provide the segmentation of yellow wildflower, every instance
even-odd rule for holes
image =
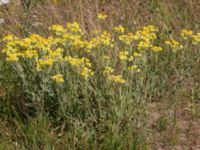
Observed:
[[[42,70],[44,66],[49,66],[53,65],[54,61],[54,59],[50,58],[46,58],[44,59],[40,59],[36,61],[37,63],[36,65],[36,69],[37,71],[41,71]]]
[[[115,83],[124,84],[126,82],[121,75],[112,75],[108,76],[108,79],[113,82]]]
[[[200,33],[198,33],[192,36],[193,40],[192,38],[192,43],[195,44],[195,45],[200,43]]]
[[[64,79],[62,74],[56,74],[58,75],[54,75],[50,78],[53,80],[58,83],[64,83]]]
[[[120,50],[119,55],[120,60],[124,61],[128,59],[128,54],[130,54],[126,51],[121,51]]]
[[[97,17],[97,18],[101,20],[105,20],[108,16],[106,14],[100,13],[99,13]]]
[[[154,26],[150,25],[142,28],[144,29],[142,30],[140,30],[136,32],[136,37],[138,37],[138,39],[142,39],[144,41],[151,41],[156,39],[157,37],[155,32],[159,30]]]
[[[3,38],[4,43],[5,42],[9,42],[15,40],[13,39],[17,39],[17,37],[13,36],[15,35],[9,34]]]
[[[66,32],[65,28],[63,26],[57,24],[53,25],[48,29],[54,32],[56,34],[54,35],[60,36]]]
[[[181,30],[181,36],[185,39],[187,39],[193,35],[193,31],[191,30],[190,30],[185,29]]]
[[[57,59],[55,58],[61,59],[62,57],[63,49],[59,48],[55,49],[57,50],[51,50],[49,53],[49,57],[53,59]]]
[[[74,39],[73,44],[74,48],[78,50],[79,49],[84,48],[86,46],[86,42],[81,40],[82,39]]]
[[[12,53],[14,54],[9,54],[7,60],[8,61],[18,61],[19,59],[19,54],[17,53]]]
[[[166,39],[165,44],[170,46],[174,52],[179,49],[182,49],[183,47],[183,45],[182,45],[177,41],[173,39],[171,40],[167,40]]]
[[[133,61],[134,57],[132,56],[131,55],[128,59],[129,61]]]
[[[119,38],[119,40],[123,42],[128,45],[132,44],[131,43],[135,38],[133,34],[131,33],[126,34],[128,35],[123,34],[125,35],[120,35]]]
[[[147,40],[148,41],[140,41],[137,46],[137,47],[139,50],[151,48],[152,46],[151,42]]]
[[[24,57],[29,58],[35,58],[33,57],[37,58],[38,56],[38,52],[35,50],[26,50],[23,55]]]
[[[104,71],[103,72],[104,75],[106,76],[112,74],[114,71],[114,69],[110,67],[105,67]]]
[[[2,53],[5,53],[7,55],[12,54],[17,52],[19,50],[16,48],[11,47],[13,46],[7,46],[6,48],[2,50]]]
[[[114,30],[119,33],[124,33],[125,30],[123,26],[122,25],[118,25],[120,26],[114,27]]]
[[[90,69],[86,67],[83,67],[80,73],[80,75],[84,77],[86,79],[94,75],[94,72]]]
[[[155,32],[158,31],[157,27],[152,25],[148,25],[148,26],[143,27],[143,31],[151,32]]]
[[[106,31],[102,31],[104,32],[101,34],[97,40],[99,40],[99,42],[106,46],[109,46],[110,45],[111,37],[110,33]]]
[[[73,66],[80,66],[78,65],[83,64],[83,61],[78,58],[74,58],[70,56],[67,56],[63,59],[68,62]]]
[[[89,41],[85,44],[87,45],[86,48],[89,49],[97,48],[97,47],[102,45],[103,46],[109,46],[111,42],[111,36],[109,32],[105,31],[104,30],[101,34],[94,38],[91,38],[90,41]]]
[[[82,31],[80,27],[80,24],[76,22],[72,22],[74,23],[67,23],[67,25],[66,25],[68,30],[74,33],[82,33]]]
[[[133,55],[135,57],[141,57],[141,54],[137,52],[134,52]]]
[[[90,67],[91,65],[91,64],[89,60],[89,59],[82,57],[84,58],[79,58],[68,56],[67,56],[63,59],[68,62],[73,66],[77,66],[76,67],[87,65],[86,66]]]
[[[163,50],[163,48],[158,46],[153,46],[152,49],[152,51],[159,52]]]
[[[133,66],[129,66],[128,69],[129,70],[135,70],[139,68],[135,65],[131,65]]]

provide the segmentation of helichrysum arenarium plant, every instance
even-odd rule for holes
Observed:
[[[160,40],[161,34],[156,26],[150,25],[146,26],[135,32],[127,32],[125,28],[121,25],[114,26],[111,31],[98,29],[90,35],[86,34],[78,22],[66,23],[66,26],[56,25],[49,27],[50,32],[50,36],[45,37],[35,34],[31,34],[25,38],[20,38],[13,35],[8,35],[3,38],[4,48],[1,54],[5,56],[6,60],[5,65],[11,69],[12,76],[15,80],[15,85],[18,90],[18,95],[23,97],[23,106],[27,107],[33,113],[27,115],[33,115],[46,114],[59,122],[66,122],[69,132],[78,131],[81,135],[77,137],[86,141],[93,147],[98,146],[103,142],[107,143],[112,149],[115,144],[121,145],[125,145],[126,149],[131,149],[134,145],[136,138],[140,139],[140,134],[145,122],[144,118],[147,101],[151,94],[147,89],[154,89],[160,82],[155,80],[155,83],[151,83],[152,79],[156,79],[159,73],[165,76],[165,72],[160,72],[159,68],[168,63],[172,64],[178,62],[173,58],[186,60],[181,56],[177,58],[177,53],[183,53],[188,45],[183,41],[185,40],[197,45],[200,43],[200,33],[195,33],[185,29],[181,31],[181,41],[170,38],[168,39]],[[99,14],[97,18],[101,21],[105,21],[108,16],[104,14]],[[182,74],[181,69],[177,68],[173,68],[169,71],[174,71]],[[109,145],[111,141],[115,143]],[[132,142],[127,141],[132,140]]]

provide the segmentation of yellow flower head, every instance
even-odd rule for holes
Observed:
[[[192,36],[193,40],[192,38],[192,43],[195,44],[195,45],[200,43],[200,33],[198,33]]]
[[[128,59],[128,55],[129,55],[128,51],[121,51],[120,50],[119,55],[120,60],[124,61]]]
[[[135,70],[139,68],[135,65],[131,65],[133,66],[129,66],[128,69],[129,70]]]
[[[141,54],[137,52],[134,52],[133,55],[135,57],[141,57]]]
[[[18,38],[14,36],[15,35],[9,34],[3,38],[4,43],[5,42],[9,42],[14,40]]]
[[[111,75],[107,77],[109,78],[108,79],[113,82],[116,83],[120,84],[124,84],[126,82],[121,75]]]
[[[83,67],[80,73],[80,75],[86,79],[88,79],[88,78],[93,76],[94,74],[94,72],[90,69],[86,67]]]
[[[125,30],[123,26],[121,25],[118,26],[113,28],[114,30],[115,31],[119,33],[124,33]]]
[[[63,26],[56,24],[54,25],[52,25],[49,29],[56,32],[65,32],[65,30]]]
[[[90,63],[89,59],[85,58],[86,57],[79,58],[68,56],[67,56],[63,59],[73,66],[77,67],[88,66],[86,67],[91,67],[91,63]]]
[[[129,34],[120,35],[119,38],[119,40],[123,42],[128,45],[130,45],[133,40],[135,40],[135,36],[131,33],[127,33]]]
[[[66,25],[68,30],[74,33],[82,33],[82,29],[80,28],[80,24],[76,22],[71,22],[73,23],[67,23],[67,25]]]
[[[49,26],[49,30],[53,31],[51,32],[53,33],[57,36],[62,36],[65,32],[66,34],[66,31],[64,27],[60,25],[56,24],[54,26],[53,24],[50,28]]]
[[[148,25],[148,26],[143,27],[143,31],[150,32],[148,33],[153,32],[159,31],[158,30],[158,28],[156,26],[152,25]]]
[[[152,47],[152,43],[148,40],[144,41],[140,41],[137,46],[137,47],[139,50],[151,48]]]
[[[97,17],[97,18],[101,20],[105,20],[108,16],[106,14],[100,13],[99,13]]]
[[[187,39],[193,35],[193,31],[191,30],[190,30],[185,29],[181,30],[181,36],[185,39]]]
[[[110,67],[105,67],[104,72],[103,70],[103,75],[107,76],[108,75],[112,74],[114,71],[114,69]]]
[[[54,75],[50,78],[53,80],[58,83],[64,83],[64,79],[62,74],[56,74],[58,75]]]
[[[54,59],[50,58],[43,58],[45,59],[40,59],[35,62],[37,62],[36,65],[36,69],[37,71],[41,71],[45,66],[49,66],[53,65],[54,61]]]
[[[183,45],[182,45],[177,41],[173,39],[171,40],[167,40],[166,39],[165,44],[171,47],[174,52],[179,49],[182,49],[183,47]]]
[[[12,54],[8,54],[7,62],[8,61],[18,61],[19,59],[20,53],[14,53]]]
[[[35,50],[26,50],[23,55],[23,57],[30,58],[37,58],[38,56],[38,52]]]
[[[152,51],[159,52],[163,50],[163,48],[158,46],[153,46],[152,49]]]
[[[62,57],[63,49],[59,48],[55,49],[57,50],[51,50],[49,53],[49,57],[53,59],[61,59]]]

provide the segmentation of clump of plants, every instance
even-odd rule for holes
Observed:
[[[7,89],[6,95],[13,112],[20,116],[24,119],[44,115],[49,118],[54,126],[64,124],[64,131],[71,136],[70,140],[76,143],[72,146],[81,148],[83,146],[93,149],[97,148],[104,149],[131,149],[145,144],[138,144],[145,138],[143,133],[145,130],[145,109],[153,91],[159,84],[168,85],[164,82],[168,76],[163,77],[163,81],[160,77],[166,74],[170,76],[174,72],[182,73],[183,65],[179,68],[163,68],[171,64],[175,66],[177,62],[185,61],[185,53],[187,53],[188,41],[192,45],[198,45],[200,42],[200,33],[194,33],[190,30],[182,29],[180,41],[170,38],[166,39],[161,36],[163,35],[156,26],[150,25],[144,27],[134,32],[127,32],[125,28],[121,25],[116,26],[109,30],[97,29],[90,34],[86,33],[77,22],[67,23],[65,27],[60,25],[54,25],[49,28],[50,34],[47,38],[36,34],[31,34],[27,37],[23,38],[17,37],[13,35],[8,35],[3,38],[4,48],[1,54],[4,59],[4,69],[9,70],[10,76],[6,76],[8,83],[6,83]],[[104,14],[98,14],[99,21],[103,21],[108,17]],[[160,69],[162,67],[163,73]],[[75,137],[76,141],[73,141]]]

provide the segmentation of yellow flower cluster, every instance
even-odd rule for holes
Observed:
[[[65,28],[63,26],[55,24],[56,25],[53,25],[48,29],[54,32],[57,36],[62,35],[64,32],[65,34]]]
[[[61,74],[56,74],[58,75],[54,75],[50,78],[53,80],[58,83],[63,83],[64,81],[63,75]]]
[[[157,38],[156,33],[158,30],[155,26],[151,25],[147,26],[143,27],[144,28],[140,31],[137,31],[136,34],[139,38],[145,41],[154,40]]]
[[[140,41],[137,46],[138,50],[142,50],[147,49],[153,47],[153,46],[149,40],[143,40],[145,41]]]
[[[73,33],[82,33],[82,29],[80,28],[80,24],[76,22],[72,22],[74,23],[67,23],[66,27],[68,31],[72,32]]]
[[[119,55],[120,60],[124,61],[128,59],[129,54],[128,51],[121,51],[120,50]]]
[[[139,59],[142,55],[134,50],[133,49],[133,53],[130,53],[130,56],[126,51],[122,53],[120,53],[119,58],[122,62],[125,61],[127,61],[126,65],[127,69],[127,70],[131,71],[140,72],[140,70],[137,65],[134,64],[135,60],[136,62],[138,57]]]
[[[111,34],[106,31],[104,31],[95,37],[91,38],[91,40],[87,42],[87,49],[89,50],[97,48],[100,46],[109,46],[111,43]]]
[[[200,43],[200,33],[199,32],[195,34],[194,33],[192,30],[183,29],[182,31],[181,29],[181,38],[182,36],[185,40],[189,38],[192,38],[192,43],[195,44],[195,45]]]
[[[84,58],[78,58],[70,56],[67,56],[63,59],[68,62],[73,66],[77,66],[76,67],[80,66],[84,66],[86,60],[88,63],[88,59]]]
[[[20,39],[12,35],[7,35],[9,36],[4,37],[3,41],[5,42],[5,48],[2,52],[7,55],[7,60],[14,62],[19,61],[19,63],[24,63],[23,60],[26,59],[32,59],[35,63],[35,68],[38,72],[50,67],[53,68],[54,63],[61,63],[65,60],[67,62],[78,70],[79,74],[85,78],[88,78],[94,75],[94,73],[91,69],[91,64],[89,59],[85,57],[73,56],[75,54],[74,51],[75,50],[83,48],[92,44],[96,44],[94,40],[88,41],[82,39],[82,31],[79,24],[76,22],[72,23],[67,23],[66,28],[60,25],[54,25],[49,28],[52,31],[52,35],[47,38],[45,38],[35,34],[33,34],[26,38]],[[107,32],[103,32],[97,39],[99,45],[102,44],[109,44],[109,40],[111,40],[106,37],[109,36]],[[51,78],[56,80],[58,76],[56,76],[53,78]],[[63,49],[64,46],[69,48],[66,48]]]
[[[83,67],[80,73],[80,75],[84,77],[86,79],[87,79],[92,76],[94,75],[94,73],[90,68],[84,67]]]
[[[144,27],[143,28],[141,31],[137,31],[136,34],[138,38],[139,40],[140,38],[139,44],[138,42],[137,48],[140,50],[147,49],[151,49],[153,47],[155,48],[155,46],[153,46],[153,42],[157,38],[156,33],[158,30],[155,26],[151,25]],[[154,48],[153,51],[155,50]]]
[[[157,46],[153,46],[152,49],[153,51],[158,52],[162,51],[164,49],[161,47]]]
[[[36,69],[38,71],[42,71],[40,70],[44,69],[45,66],[49,66],[53,65],[54,61],[54,59],[50,58],[43,58],[45,59],[40,59],[35,62],[37,62]]]
[[[113,73],[114,71],[114,69],[110,67],[105,67],[104,71],[103,72],[104,76],[107,76]]]
[[[100,13],[99,13],[97,17],[97,18],[101,20],[105,20],[108,16],[106,14]]]
[[[128,70],[140,72],[141,71],[138,67],[137,65],[131,65],[133,66],[129,66],[128,69]]]
[[[137,52],[134,52],[133,55],[135,57],[141,57],[141,54]]]
[[[108,79],[113,82],[115,83],[124,84],[126,82],[121,75],[112,75],[108,76]]]
[[[79,58],[68,56],[67,56],[63,59],[66,61],[71,65],[77,68],[75,69],[78,71],[80,75],[84,77],[86,79],[94,75],[94,73],[91,69],[91,64],[89,60],[89,59],[82,57],[84,58]]]
[[[38,57],[38,53],[37,50],[27,50],[25,51],[23,56],[27,58],[35,58],[33,57],[37,58]]]
[[[9,34],[3,38],[3,41],[6,42],[13,41],[14,39],[18,39],[18,38],[11,34]]]
[[[192,36],[193,40],[193,42],[192,40],[193,44],[195,44],[195,45],[200,43],[200,33],[198,33]]]
[[[187,38],[192,37],[193,33],[193,31],[191,30],[184,29],[182,30],[181,31],[181,37],[185,38],[183,39],[189,39]]]
[[[180,42],[177,41],[173,39],[171,40],[167,40],[166,39],[165,44],[171,47],[174,52],[177,50],[184,48],[183,47],[182,43],[181,45]]]
[[[159,52],[163,50],[164,49],[158,46],[154,46],[154,42],[157,38],[156,32],[159,30],[154,26],[152,25],[148,25],[150,26],[146,26],[142,28],[143,29],[138,31],[134,34],[132,33],[124,34],[119,36],[119,40],[128,45],[129,45],[135,42],[137,45],[137,49],[140,50],[144,50],[149,49],[156,52]],[[119,27],[117,28],[113,28],[119,32],[120,28]]]
[[[125,79],[123,79],[122,75],[115,75],[114,73],[114,69],[110,67],[105,67],[104,71],[103,72],[104,76],[106,76],[108,80],[114,82],[115,83],[122,84],[126,82]]]
[[[128,33],[128,34],[121,35],[119,36],[119,40],[128,45],[130,45],[133,41],[138,39],[138,37],[133,35],[132,33]]]
[[[115,31],[119,33],[124,33],[125,29],[122,25],[120,25],[118,26],[113,28],[114,30]]]
[[[141,59],[146,56],[146,52],[159,52],[164,51],[164,48],[157,45],[161,43],[157,39],[158,29],[152,25],[146,26],[134,33],[131,32],[125,33],[125,28],[121,25],[111,28],[118,34],[114,34],[108,31],[98,29],[90,35],[86,35],[81,28],[80,24],[76,22],[66,23],[66,27],[59,25],[52,25],[49,29],[51,32],[50,36],[46,38],[36,34],[32,34],[28,37],[24,38],[19,38],[12,35],[4,36],[3,41],[5,44],[2,53],[6,55],[7,61],[15,63],[24,63],[24,67],[27,60],[33,62],[33,68],[39,73],[47,71],[56,75],[52,76],[51,79],[59,83],[64,82],[64,77],[58,72],[64,72],[57,69],[65,67],[74,69],[78,76],[85,79],[88,79],[99,74],[99,68],[106,68],[100,74],[107,77],[106,79],[115,83],[124,84],[128,79],[125,77],[135,72],[141,72],[137,65],[142,66]],[[193,34],[193,31],[185,29],[181,31],[181,36],[185,39],[191,37],[193,44],[200,44],[200,33]],[[179,49],[183,48],[182,44],[175,40],[171,39],[165,41],[165,44],[169,46],[174,52]],[[102,14],[98,14],[98,18],[102,20],[106,19],[108,15]],[[118,72],[117,66],[120,68]]]
[[[8,54],[8,59],[6,60],[11,61],[18,61],[20,59],[18,57],[22,55],[19,53],[15,53],[13,54]]]

